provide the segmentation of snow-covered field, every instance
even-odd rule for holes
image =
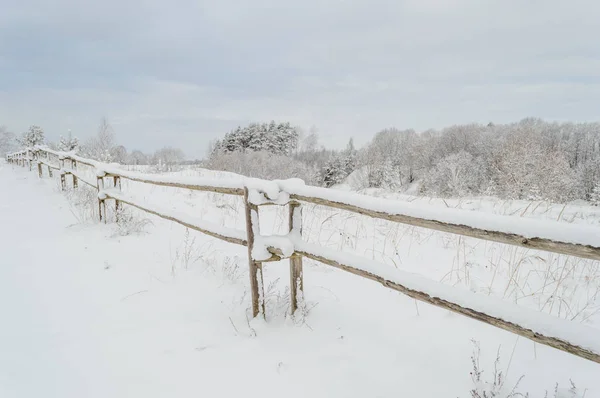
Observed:
[[[94,206],[80,193],[60,194],[56,180],[42,179],[22,168],[0,164],[0,275],[1,313],[5,315],[0,330],[0,397],[184,397],[191,396],[433,397],[470,397],[473,341],[479,341],[484,380],[492,380],[496,355],[500,349],[500,368],[506,375],[504,398],[524,374],[517,390],[535,397],[554,396],[555,382],[568,391],[572,379],[583,397],[600,397],[600,366],[449,312],[420,303],[369,281],[305,260],[306,310],[294,320],[287,315],[289,274],[287,261],[265,265],[267,321],[248,320],[249,299],[246,248],[212,239],[178,225],[128,209],[129,228],[95,223]],[[420,229],[308,204],[304,212],[304,237],[307,241],[369,258],[464,289],[496,297],[600,329],[600,263]],[[124,191],[228,227],[244,229],[242,198],[145,185],[123,180]],[[498,214],[559,220],[564,223],[599,224],[600,211],[585,205],[560,206],[537,202],[505,202],[487,198],[450,201],[433,200],[370,190],[367,194]],[[261,230],[265,233],[285,231],[287,216],[284,208],[261,207]],[[176,174],[235,178],[227,173],[189,169]],[[90,182],[96,177],[88,170]]]

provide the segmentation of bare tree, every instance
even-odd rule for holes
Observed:
[[[88,139],[82,147],[83,154],[97,160],[105,162],[113,162],[113,155],[112,151],[115,144],[115,135],[112,127],[106,118],[103,118],[100,122],[96,136]]]
[[[112,162],[114,162],[122,164],[126,164],[128,160],[128,155],[127,150],[123,145],[119,145],[117,146],[113,146],[110,151],[111,159]]]
[[[8,131],[5,126],[0,126],[0,156],[4,156],[8,153],[13,152],[16,148],[16,143],[17,145],[16,139],[14,133]]]
[[[157,151],[156,151],[152,158],[152,163],[158,167],[162,171],[173,171],[175,165],[182,162],[186,158],[182,150],[177,148],[169,147],[165,147]]]
[[[133,150],[129,156],[129,159],[127,163],[133,165],[145,165],[149,163],[149,159],[148,155],[145,154],[139,150]]]

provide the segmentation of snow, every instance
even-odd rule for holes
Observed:
[[[266,249],[271,248],[280,249],[285,259],[288,258],[294,253],[295,249],[293,242],[288,235],[271,235],[269,236],[255,236],[254,245],[252,252],[253,259],[260,261],[266,260],[271,257],[271,253]]]
[[[350,186],[342,186],[338,189],[329,189],[304,185],[302,181],[297,179],[268,181],[251,178],[227,179],[211,179],[192,177],[182,177],[147,174],[125,170],[117,164],[104,164],[97,162],[91,162],[97,169],[97,176],[102,178],[106,173],[120,175],[125,178],[150,181],[163,184],[181,184],[193,186],[205,186],[219,188],[241,189],[245,188],[265,194],[266,198],[254,192],[250,197],[252,203],[259,204],[269,203],[284,204],[289,201],[289,195],[296,195],[321,198],[335,202],[393,215],[401,215],[457,225],[461,225],[483,230],[514,234],[530,239],[539,238],[562,242],[600,247],[600,230],[594,228],[553,223],[535,220],[517,220],[513,217],[487,214],[476,214],[462,210],[429,206],[422,203],[406,203],[380,198],[376,198],[349,192]],[[82,159],[74,155],[73,159]],[[54,152],[59,155],[64,153]]]
[[[462,210],[436,207],[420,203],[408,203],[367,196],[354,193],[309,186],[289,185],[282,181],[282,189],[291,194],[308,197],[316,197],[339,203],[362,208],[391,215],[400,215],[458,225],[462,225],[484,230],[514,234],[530,238],[541,238],[555,241],[600,247],[600,230],[594,227],[567,224],[528,219],[518,219],[514,217],[470,212]]]
[[[0,339],[0,397],[186,397],[190,396],[303,397],[468,397],[471,384],[471,338],[481,342],[483,364],[490,373],[498,347],[502,346],[502,363],[509,385],[525,374],[521,387],[533,396],[544,396],[543,389],[553,391],[555,382],[568,388],[570,378],[590,397],[600,396],[599,365],[529,341],[493,327],[411,299],[372,282],[304,259],[305,306],[311,310],[300,324],[285,314],[290,305],[285,296],[289,281],[288,261],[264,264],[265,300],[267,321],[247,320],[250,301],[248,292],[247,249],[191,231],[188,239],[184,227],[156,217],[134,212],[153,221],[145,232],[122,237],[115,233],[115,226],[77,220],[77,209],[60,193],[56,179],[37,179],[37,173],[0,163],[0,184],[11,189],[0,191],[0,307],[3,318]],[[486,262],[498,263],[494,280],[502,282],[511,277],[512,258],[527,275],[541,256],[540,269],[550,269],[558,260],[577,270],[597,267],[597,262],[580,260],[487,242],[465,239],[457,241],[453,235],[428,231],[305,204],[302,233],[307,241],[338,253],[342,251],[376,258],[353,265],[376,268],[377,272],[440,295],[447,294],[436,282],[460,261],[460,273],[470,271],[469,282],[482,288]],[[196,221],[233,229],[245,228],[240,197],[148,186],[123,180],[123,193],[169,214],[185,213]],[[269,205],[261,210],[261,234],[287,232],[287,209]],[[578,293],[590,288],[596,278],[586,284],[575,275],[568,277],[554,295],[576,282]],[[592,315],[585,325],[573,323],[573,331],[559,330],[566,335],[589,328],[598,329],[598,315]],[[466,288],[457,282],[450,293],[467,300]],[[206,179],[216,179],[218,173],[201,171]],[[301,184],[289,184],[294,191],[303,189]],[[522,290],[535,282],[530,275]],[[533,304],[524,298],[518,302],[529,307]],[[477,299],[489,294],[478,291]]]
[[[411,290],[425,293],[432,297],[437,298],[501,319],[534,331],[548,337],[558,338],[600,354],[600,339],[598,335],[598,330],[515,305],[510,304],[495,298],[457,289],[412,273],[402,271],[368,259],[311,244],[296,238],[292,241],[297,251],[308,253],[326,258],[341,264],[379,276],[386,280],[403,286]]]
[[[178,220],[191,226],[195,226],[205,231],[225,237],[245,241],[247,232],[224,227],[173,209],[163,205],[151,204],[142,199],[129,194],[125,194],[115,188],[103,190],[99,192],[98,196],[100,200],[104,200],[110,198],[126,202],[134,203],[141,207],[159,214],[166,217]]]

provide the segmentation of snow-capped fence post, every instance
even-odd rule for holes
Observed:
[[[59,158],[60,174],[61,187],[62,191],[65,191],[66,189],[66,174],[64,170],[64,158]]]
[[[73,174],[72,172],[72,178],[73,188],[78,188],[78,179],[74,172]],[[73,171],[76,171],[77,169],[77,164],[76,160],[72,159],[71,160],[71,166]]]
[[[52,179],[53,175],[52,169],[50,165],[46,166],[48,167],[48,171],[49,177],[51,177]]]
[[[299,301],[304,300],[303,285],[303,265],[301,255],[290,257],[290,290],[291,312],[293,315],[298,308]],[[301,238],[302,232],[302,205],[297,202],[289,202],[289,232],[298,235],[298,238]]]
[[[38,161],[37,164],[38,170],[38,174],[39,178],[43,178],[42,163]]]
[[[32,171],[32,167],[33,153],[29,148],[27,151],[28,164],[29,166],[29,171]]]
[[[259,234],[259,213],[257,205],[250,203],[248,188],[244,186],[244,198],[247,240],[247,244],[249,264],[250,283],[252,304],[253,317],[257,317],[260,313],[265,317],[264,293],[262,263],[253,259],[253,252],[255,236]]]
[[[115,219],[118,224],[119,222],[120,204],[120,200],[115,199]],[[114,176],[113,178],[113,182],[114,188],[119,190],[120,192],[121,190],[121,180],[119,176]]]
[[[104,219],[104,223],[106,223],[106,211],[105,200],[100,197],[100,193],[103,191],[104,187],[104,181],[103,177],[98,176],[97,179],[98,200],[98,204],[99,220],[101,223]]]

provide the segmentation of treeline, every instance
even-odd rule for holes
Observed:
[[[419,183],[421,192],[429,195],[448,196],[488,195],[512,199],[544,199],[561,202],[577,199],[590,199],[595,187],[600,184],[600,123],[551,123],[529,117],[517,123],[480,125],[476,124],[454,126],[437,131],[431,130],[418,134],[411,130],[388,129],[377,134],[363,153],[362,164],[367,168],[368,185],[400,189],[411,183]]]
[[[239,127],[214,144],[206,163],[207,167],[235,172],[246,175],[269,179],[299,177],[312,184],[330,186],[341,183],[353,172],[361,188],[374,187],[399,190],[411,189],[426,195],[448,197],[487,195],[513,199],[543,199],[562,202],[578,199],[593,200],[600,190],[600,123],[551,123],[538,119],[528,118],[516,123],[482,125],[478,124],[458,125],[442,129],[420,132],[390,128],[378,132],[367,146],[359,150],[355,149],[352,141],[341,151],[328,150],[318,144],[318,136],[314,130],[307,134],[285,123],[254,124],[244,128]]]
[[[10,132],[5,128],[0,127],[0,156],[20,148],[32,147],[38,145],[46,145],[51,149],[68,152],[75,151],[81,156],[108,163],[117,163],[131,165],[146,165],[153,166],[156,171],[173,171],[176,166],[184,163],[185,157],[182,150],[168,146],[160,149],[150,154],[145,153],[139,150],[128,151],[124,146],[117,143],[115,132],[106,118],[101,120],[96,134],[82,143],[70,133],[66,136],[61,136],[58,142],[48,142],[45,137],[44,131],[41,127],[33,125],[25,132],[18,136]]]
[[[288,123],[256,123],[235,129],[211,145],[208,157],[202,164],[206,167],[266,179],[301,178],[310,184],[329,187],[347,181],[349,174],[355,188],[375,187],[401,191],[408,190],[430,196],[455,197],[486,195],[510,199],[540,199],[562,202],[579,199],[600,203],[600,123],[560,123],[528,118],[516,123],[456,125],[439,130],[416,131],[390,128],[378,132],[364,148],[356,149],[351,138],[343,150],[331,150],[319,145],[319,136],[314,128],[306,132]],[[0,155],[16,149],[44,143],[56,149],[67,151],[75,150],[81,155],[102,161],[136,165],[153,165],[157,171],[172,171],[176,165],[184,165],[184,153],[178,149],[167,146],[149,155],[139,150],[130,151],[117,143],[113,129],[105,119],[100,124],[96,135],[82,143],[70,135],[54,143],[45,143],[43,130],[35,125],[18,137],[0,126]]]

